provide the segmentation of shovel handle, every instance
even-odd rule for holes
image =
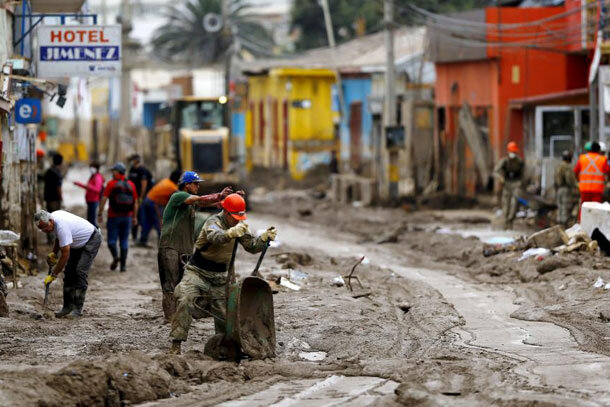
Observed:
[[[262,263],[264,257],[268,248],[270,245],[270,240],[267,240],[259,258],[255,267],[251,275],[252,276],[260,276],[259,269]]]

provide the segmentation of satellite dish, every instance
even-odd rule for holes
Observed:
[[[222,18],[219,14],[213,13],[207,13],[203,19],[203,25],[204,29],[208,32],[213,33],[219,32],[222,28],[223,24]]]

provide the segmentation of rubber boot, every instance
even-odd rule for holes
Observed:
[[[173,355],[180,355],[181,353],[181,345],[182,341],[178,340],[173,340],[172,343],[169,353]]]
[[[163,292],[162,302],[162,306],[164,314],[165,322],[170,323],[176,310],[176,303],[174,295],[172,292]]]
[[[117,252],[117,248],[114,246],[110,246],[111,245],[108,246],[113,258],[113,260],[110,266],[110,268],[113,272],[118,267],[119,263],[119,256]]]
[[[75,306],[75,297],[74,299],[75,289],[73,288],[63,286],[63,308],[59,311],[55,313],[55,317],[59,318],[63,317],[71,313]]]
[[[121,248],[120,251],[120,270],[121,272],[125,272],[126,270],[126,263],[128,251],[128,249],[125,249]]]
[[[82,312],[84,304],[85,299],[86,289],[74,289],[74,307],[70,313],[69,312],[69,317],[73,318],[77,318],[82,316]]]

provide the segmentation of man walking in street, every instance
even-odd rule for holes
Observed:
[[[137,213],[138,209],[136,188],[134,184],[125,178],[126,169],[123,163],[118,162],[112,167],[113,179],[109,181],[104,190],[104,195],[100,204],[98,215],[98,222],[102,225],[104,209],[107,199],[109,202],[107,225],[108,234],[107,241],[109,249],[113,257],[110,269],[115,271],[120,261],[120,271],[125,273],[128,249],[129,237],[129,233],[133,224],[137,223]],[[116,245],[118,239],[120,242],[120,258]]]
[[[44,280],[45,286],[51,284],[63,270],[64,274],[63,299],[63,308],[54,315],[57,317],[63,317],[68,315],[72,317],[81,317],[86,293],[88,286],[88,274],[101,244],[101,235],[98,229],[86,220],[63,210],[59,210],[52,213],[39,209],[34,216],[34,222],[39,229],[48,234],[56,234],[53,250],[47,257],[47,261],[53,268],[51,272]]]
[[[142,228],[140,238],[137,244],[140,247],[147,247],[148,236],[153,226],[157,232],[158,239],[161,234],[161,220],[164,209],[168,202],[172,194],[178,190],[178,185],[180,177],[180,172],[176,170],[171,173],[169,178],[164,178],[152,187],[143,201],[140,209],[141,213],[140,220]]]
[[[198,196],[199,184],[202,180],[194,171],[185,171],[179,180],[178,191],[173,194],[164,210],[158,256],[158,261],[160,281],[163,293],[162,304],[165,320],[169,322],[175,311],[174,289],[182,278],[183,268],[180,258],[183,254],[189,255],[193,254],[194,236],[194,227],[195,211],[192,205],[197,205],[203,207],[216,205],[232,192],[231,188],[227,187],[222,192],[203,196]]]
[[[562,152],[562,163],[556,168],[554,180],[555,184],[558,209],[557,222],[567,228],[573,223],[572,213],[578,201],[578,182],[572,169],[571,163],[573,155],[570,151],[566,150]]]
[[[517,144],[511,141],[507,144],[508,156],[502,159],[497,165],[494,171],[494,175],[499,181],[502,186],[502,212],[504,220],[504,229],[512,229],[517,210],[518,204],[517,197],[522,186],[525,170],[523,160],[518,156],[519,150]]]
[[[178,355],[181,351],[181,343],[186,340],[191,323],[195,300],[202,299],[203,306],[214,316],[215,334],[225,333],[226,305],[226,286],[229,264],[232,256],[234,245],[238,242],[250,253],[257,253],[263,250],[268,241],[276,239],[276,231],[274,227],[270,227],[258,238],[253,235],[247,224],[243,222],[246,218],[246,206],[244,198],[237,194],[231,194],[222,201],[222,212],[209,218],[205,223],[197,239],[193,255],[186,266],[184,277],[175,289],[177,308],[174,316],[170,335],[172,342],[171,353]]]
[[[128,158],[130,168],[127,177],[127,179],[135,185],[137,195],[139,198],[138,207],[140,207],[144,198],[153,185],[153,177],[151,172],[146,167],[141,164],[141,158],[139,154],[134,154]],[[141,219],[142,214],[138,214],[138,222],[134,222],[131,231],[133,240],[136,241],[138,233],[138,224],[143,221]]]
[[[600,154],[600,145],[596,142],[590,142],[585,145],[585,154],[581,155],[574,169],[574,174],[578,177],[580,194],[580,203],[581,207],[584,202],[602,202],[602,199],[605,186],[606,176],[610,171],[607,158]],[[579,221],[580,219],[580,209],[579,211]]]
[[[52,166],[44,173],[44,200],[46,204],[46,208],[49,213],[60,209],[63,198],[62,195],[62,184],[63,176],[61,170],[61,166],[63,162],[63,156],[57,152],[52,158]],[[52,245],[55,237],[52,233],[47,235],[47,242]]]

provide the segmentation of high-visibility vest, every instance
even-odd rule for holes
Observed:
[[[607,159],[604,155],[591,153],[580,155],[579,160],[580,165],[579,182],[579,188],[581,192],[588,192],[603,193],[605,184],[605,176],[602,170],[605,166],[607,162]]]

